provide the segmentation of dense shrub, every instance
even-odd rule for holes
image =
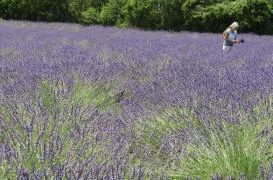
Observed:
[[[80,23],[85,24],[96,24],[98,23],[98,19],[99,13],[97,9],[92,7],[89,8],[85,11],[81,12],[80,21],[79,19]]]
[[[128,0],[124,9],[125,11],[126,20],[128,24],[139,27],[154,29],[169,29],[178,30],[182,28],[183,26],[183,19],[184,21],[183,15],[181,9],[182,3],[183,5],[184,0],[172,0],[168,1],[164,0],[144,0],[140,1],[132,0]]]
[[[77,22],[85,24],[93,24],[97,23],[105,25],[116,25],[124,27],[138,27],[146,29],[159,29],[174,30],[178,31],[182,30],[212,32],[221,32],[230,24],[234,21],[238,21],[240,25],[240,32],[251,32],[273,34],[273,0],[181,0],[0,0],[0,17],[7,19],[19,19],[39,21],[68,21]]]
[[[167,1],[165,0],[161,0],[162,7],[161,11],[161,28],[167,29],[171,29],[178,30],[183,28],[184,20],[183,13],[182,15],[181,7],[183,3],[186,0],[171,0]]]
[[[160,14],[161,16],[160,9],[160,4],[156,1],[158,0],[140,0],[142,1],[136,0],[128,0],[125,6],[126,21],[132,26],[136,26],[138,27],[156,29],[160,27],[160,21],[161,23]]]
[[[93,22],[93,20],[91,20],[95,18],[98,19],[98,17],[90,17],[90,16],[92,13],[90,15],[90,8],[89,10],[87,9],[91,7],[97,9],[95,10],[100,10],[100,8],[109,0],[69,0],[67,1],[69,8],[68,10],[71,15],[73,19],[72,20],[77,22],[81,22],[83,17],[81,16],[84,16],[85,21],[89,21]],[[88,17],[92,19],[90,20],[88,20]],[[82,13],[84,14],[86,15],[82,15]],[[88,15],[86,14],[89,14],[89,17]]]
[[[99,22],[104,25],[114,25],[118,22],[117,21],[122,19],[122,10],[121,10],[123,5],[123,1],[119,0],[110,0],[106,5],[102,7],[99,17]]]
[[[0,2],[0,16],[7,19],[22,19],[26,20],[43,21],[67,21],[69,18],[68,9],[68,5],[66,0],[12,0],[3,0],[1,1]]]
[[[185,24],[187,29],[191,30],[200,31],[206,31],[219,32],[223,30],[233,21],[238,21],[240,24],[240,31],[252,31],[260,33],[263,33],[264,29],[264,25],[270,23],[271,9],[271,5],[265,0],[253,0],[227,1],[223,1],[216,4],[211,4],[205,5],[197,0],[192,0],[194,1],[189,1],[182,6],[182,11],[184,12],[186,21]]]
[[[271,11],[272,6],[269,5],[266,0],[248,0],[247,3],[244,4],[242,15],[241,17],[238,17],[238,20],[243,22],[243,30],[247,31],[251,31],[254,30],[259,33],[263,33],[264,29],[264,25],[268,24],[270,23]],[[273,28],[272,31],[273,33]]]

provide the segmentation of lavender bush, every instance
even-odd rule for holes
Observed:
[[[231,53],[222,53],[222,34],[217,34],[180,32],[182,33],[156,32],[95,26],[83,27],[75,24],[43,23],[36,23],[12,21],[0,21],[0,178],[5,179],[168,179],[200,178],[205,179],[218,179],[222,178],[239,179],[272,178],[272,136],[273,55],[272,36],[259,36],[251,34],[239,34],[247,42],[234,47]]]

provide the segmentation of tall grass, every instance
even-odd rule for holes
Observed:
[[[248,179],[262,179],[271,177],[269,166],[273,157],[273,108],[271,98],[264,100],[248,114],[241,110],[233,113],[238,116],[238,122],[217,121],[221,123],[208,123],[196,116],[193,109],[174,107],[164,109],[152,115],[135,122],[130,130],[133,136],[128,145],[128,153],[130,161],[124,176],[129,178],[132,174],[137,173],[141,175],[145,171],[145,178],[165,174],[171,179],[182,179],[186,177],[206,179],[210,179],[215,175],[220,178],[227,178],[238,179],[241,175]],[[25,174],[32,174],[31,179],[36,174],[44,174],[36,177],[43,177],[47,174],[56,177],[70,177],[69,172],[81,163],[86,166],[81,169],[91,168],[90,159],[95,158],[94,164],[101,164],[106,160],[110,162],[111,156],[108,145],[107,138],[98,143],[94,127],[96,123],[94,113],[102,113],[109,108],[115,111],[119,108],[115,101],[114,90],[100,86],[81,83],[75,84],[69,89],[65,83],[59,81],[54,85],[48,81],[43,81],[39,88],[39,92],[37,97],[16,105],[2,103],[0,107],[1,127],[0,143],[6,145],[5,150],[11,151],[5,153],[5,160],[1,160],[0,169],[1,178],[15,178]],[[130,167],[138,167],[138,171]],[[62,167],[66,170],[57,170]]]
[[[187,108],[171,107],[170,108],[166,108],[154,113],[154,114],[147,117],[142,118],[135,122],[130,131],[132,132],[133,136],[130,146],[130,150],[132,154],[137,154],[137,158],[138,162],[143,164],[146,170],[147,174],[155,174],[166,173],[170,167],[177,166],[182,154],[184,150],[184,146],[188,138],[187,132],[187,128],[193,125],[197,127],[199,122],[195,121],[195,118],[192,114],[192,110]]]
[[[241,109],[233,113],[237,117],[238,121],[234,122],[225,121],[225,120],[206,122],[196,116],[193,109],[173,108],[168,108],[150,117],[137,121],[132,131],[135,136],[131,145],[133,150],[141,152],[137,161],[146,164],[146,172],[166,172],[170,179],[198,178],[205,179],[212,179],[212,177],[237,179],[241,178],[252,179],[264,179],[272,177],[273,170],[269,169],[273,155],[273,108],[271,98],[268,98],[253,109],[251,113],[246,113]],[[168,151],[164,147],[168,147],[164,141],[167,138],[169,144],[176,139],[174,137],[179,134],[179,138],[186,137],[176,144],[178,150],[175,154],[172,148]]]
[[[273,136],[272,127],[273,127],[272,104],[265,101],[255,108],[251,114],[240,116],[240,123],[223,122],[219,127],[211,126],[213,127],[204,126],[203,131],[205,134],[198,136],[189,143],[187,147],[187,154],[181,159],[181,168],[175,172],[170,173],[171,179],[178,179],[184,177],[191,177],[205,179],[210,179],[215,175],[221,178],[228,178],[237,179],[243,175],[248,179],[258,179],[269,178],[270,174],[267,174],[261,171],[269,172],[269,170],[264,167],[269,167],[273,156],[273,144],[272,140]]]
[[[99,164],[110,157],[105,147],[105,141],[101,144],[96,136],[95,125],[98,117],[103,115],[98,111],[105,111],[108,109],[115,109],[119,108],[115,101],[114,96],[110,93],[110,89],[106,89],[96,84],[92,85],[81,83],[75,84],[69,89],[65,83],[59,81],[54,83],[47,81],[42,81],[40,85],[37,89],[37,95],[33,95],[25,99],[22,103],[18,98],[18,102],[13,104],[6,104],[0,101],[0,116],[1,124],[0,143],[6,147],[0,147],[5,153],[5,157],[0,156],[0,179],[6,179],[26,178],[28,179],[54,177],[60,180],[63,176],[70,177],[72,173],[75,178],[89,174],[91,167],[90,159],[96,159],[92,164]],[[82,172],[78,172],[78,168],[81,168]],[[84,172],[85,167],[87,172]]]

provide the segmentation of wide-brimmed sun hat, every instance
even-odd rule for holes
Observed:
[[[237,29],[239,26],[238,22],[234,22],[229,26],[233,29]]]

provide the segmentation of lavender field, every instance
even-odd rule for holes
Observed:
[[[14,21],[0,21],[0,179],[175,179],[268,179],[273,178],[273,117],[273,37],[250,34],[239,34],[239,38],[245,38],[245,43],[237,46],[229,53],[222,52],[222,34],[198,33],[188,32],[174,33],[162,31],[157,32],[96,26],[83,27],[75,24],[37,23]]]

